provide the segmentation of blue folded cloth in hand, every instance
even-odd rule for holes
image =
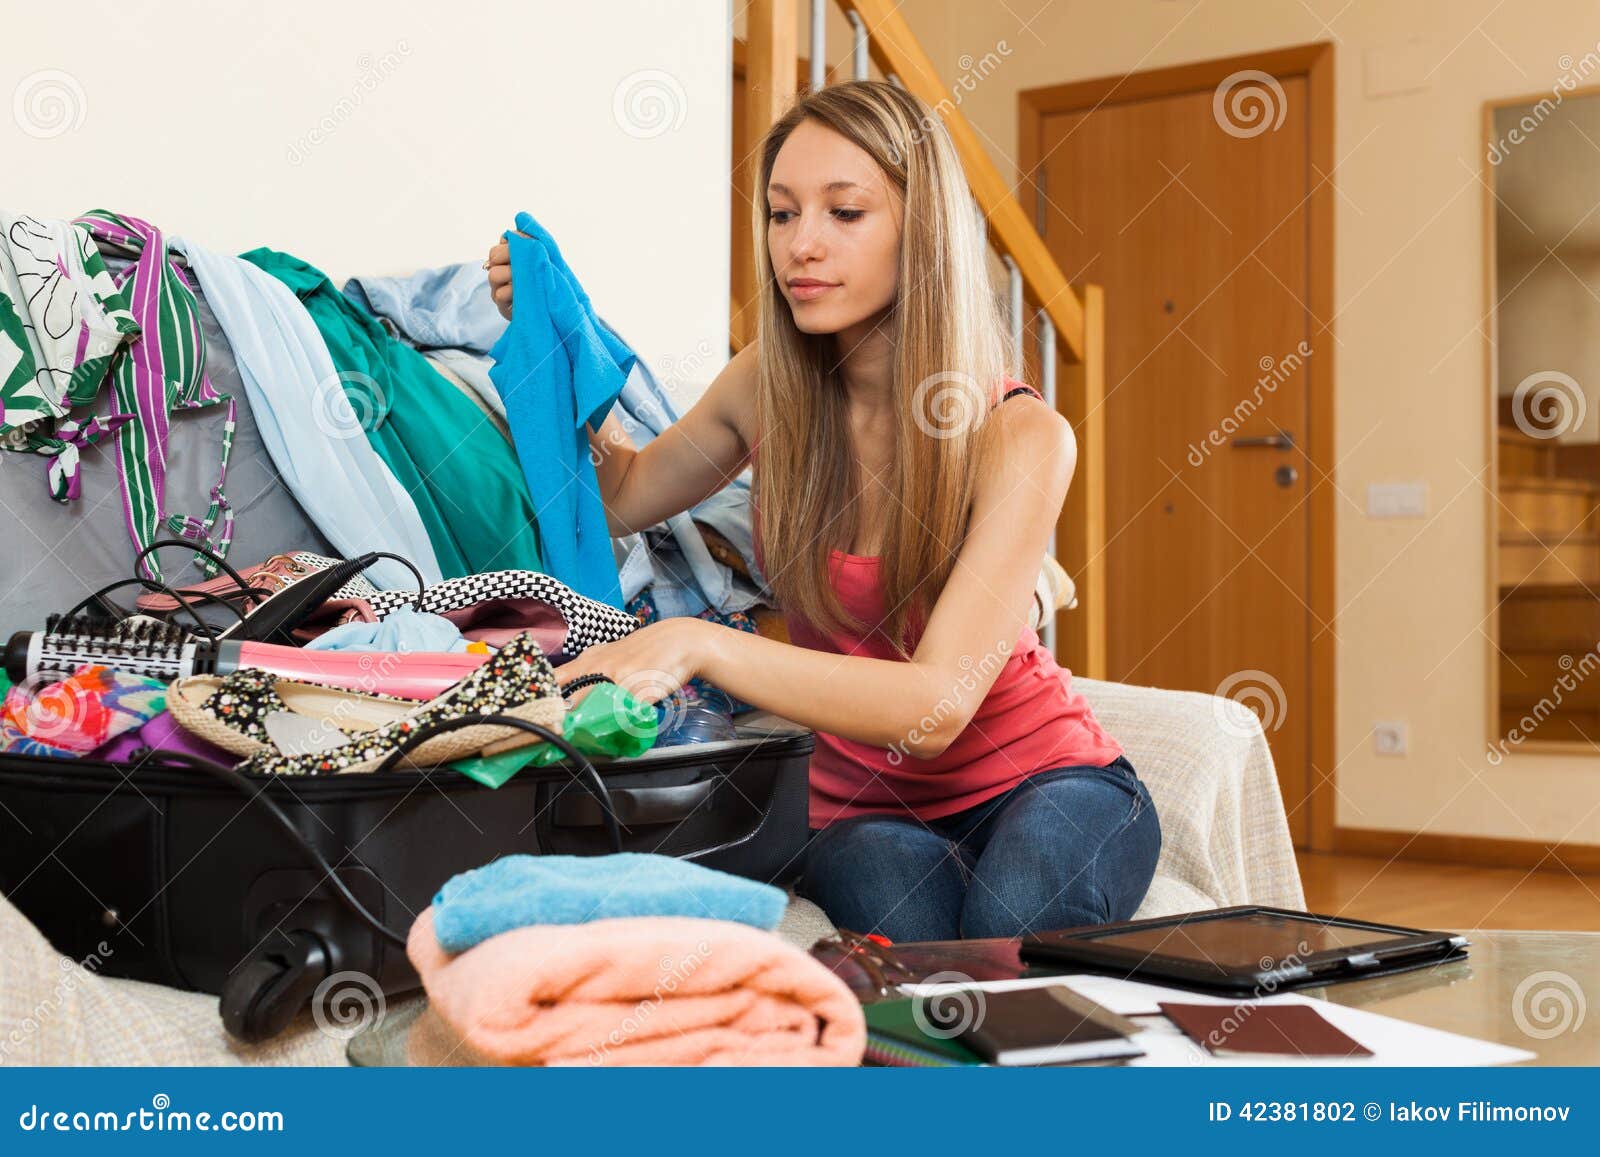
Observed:
[[[459,954],[500,933],[536,924],[574,924],[609,918],[651,916],[683,916],[728,920],[771,931],[780,923],[788,898],[782,889],[672,857],[649,853],[615,853],[597,856],[513,854],[450,878],[433,899],[434,928],[442,950]]]
[[[503,400],[508,426],[536,508],[544,570],[589,598],[621,608],[623,603],[616,561],[585,426],[598,430],[629,376],[637,358],[632,349],[598,320],[589,298],[563,258],[553,238],[526,211],[516,215],[514,230],[505,234],[510,255],[513,302],[513,320],[491,350],[490,378]]]

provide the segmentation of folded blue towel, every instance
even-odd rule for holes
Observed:
[[[600,919],[645,916],[683,916],[728,920],[770,931],[779,924],[788,901],[784,890],[672,857],[645,853],[617,853],[597,856],[545,855],[510,855],[449,879],[433,899],[434,927],[441,948],[452,954],[464,951],[493,936],[528,925],[584,923]]]

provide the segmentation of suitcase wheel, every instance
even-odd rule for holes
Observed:
[[[246,1043],[259,1043],[280,1033],[308,1003],[318,984],[330,973],[330,957],[320,937],[299,929],[289,934],[290,948],[262,948],[228,976],[220,998],[220,1013],[228,1034]]]

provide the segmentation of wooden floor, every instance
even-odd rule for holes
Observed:
[[[1562,869],[1531,871],[1516,869],[1303,852],[1298,855],[1308,911],[1444,930],[1462,930],[1476,928],[1577,930],[1600,930],[1600,876],[1579,876]]]

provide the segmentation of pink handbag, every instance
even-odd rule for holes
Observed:
[[[177,588],[181,595],[208,595],[234,602],[241,612],[248,614],[262,601],[307,575],[334,565],[339,561],[310,552],[276,554],[260,564],[239,569],[239,573],[251,585],[251,592],[242,591],[232,576],[224,574],[203,582]],[[159,616],[175,613],[181,606],[172,595],[159,592],[147,592],[135,599],[136,608],[142,613]],[[367,579],[357,576],[338,591],[335,597],[341,599],[364,599],[379,592]]]

